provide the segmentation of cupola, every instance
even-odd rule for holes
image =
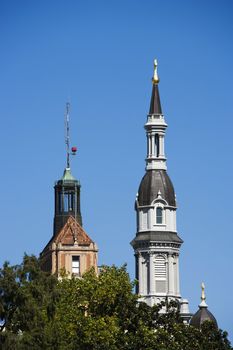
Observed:
[[[199,305],[199,309],[192,317],[190,323],[190,325],[197,328],[201,328],[202,323],[206,321],[210,321],[213,322],[217,329],[218,327],[217,321],[216,319],[212,313],[208,310],[208,305],[206,304],[205,287],[204,283],[202,283],[201,287],[202,289],[201,302]]]
[[[55,195],[55,204],[54,227],[54,235],[56,235],[61,229],[65,224],[69,217],[69,216],[73,216],[78,222],[82,227],[82,220],[80,204],[80,190],[81,186],[79,181],[74,178],[71,172],[71,168],[65,168],[64,173],[61,179],[56,182],[54,187]]]

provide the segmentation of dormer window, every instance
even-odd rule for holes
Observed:
[[[156,224],[162,224],[163,222],[163,209],[161,207],[157,207],[156,210]]]

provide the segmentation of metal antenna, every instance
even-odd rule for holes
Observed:
[[[69,116],[70,104],[68,101],[66,104],[65,121],[65,137],[66,151],[67,155],[66,156],[67,164],[67,168],[70,168],[70,142],[69,125]]]

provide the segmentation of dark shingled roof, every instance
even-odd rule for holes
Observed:
[[[146,232],[141,232],[137,234],[133,241],[133,243],[142,242],[140,241],[162,242],[160,243],[165,242],[182,244],[184,242],[183,241],[175,232],[167,231],[144,231]]]
[[[156,83],[157,84],[153,84],[151,99],[150,106],[149,114],[162,114],[162,110],[161,106],[159,93],[158,84]]]
[[[138,192],[138,200],[139,206],[150,205],[155,198],[156,200],[159,190],[163,199],[165,199],[170,206],[176,206],[175,195],[173,185],[170,179],[165,170],[148,170],[141,181]]]
[[[200,308],[192,317],[190,323],[191,326],[198,328],[200,328],[202,323],[205,321],[212,321],[218,329],[218,327],[217,322],[215,318],[211,312],[206,308],[208,307],[200,307]]]

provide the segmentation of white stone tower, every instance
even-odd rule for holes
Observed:
[[[176,199],[172,183],[167,173],[166,159],[164,148],[164,138],[167,125],[163,115],[160,101],[158,85],[159,81],[157,73],[157,62],[155,59],[154,66],[154,76],[152,80],[153,84],[150,108],[145,126],[147,141],[146,173],[141,181],[135,203],[135,208],[137,215],[137,233],[131,244],[135,251],[136,265],[136,277],[138,280],[138,285],[137,292],[146,303],[151,306],[162,301],[177,300],[181,303],[181,313],[189,314],[187,299],[182,302],[180,292],[179,269],[179,253],[182,242],[183,242],[177,233],[176,224]]]

